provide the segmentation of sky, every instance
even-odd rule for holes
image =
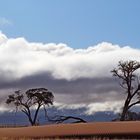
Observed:
[[[1,0],[0,9],[1,9],[0,16],[0,80],[0,110],[3,110],[7,108],[4,102],[8,95],[19,89],[24,91],[30,88],[39,87],[45,87],[54,93],[56,106],[68,106],[66,105],[73,107],[86,106],[88,114],[98,111],[103,111],[107,110],[112,111],[119,111],[123,104],[125,96],[116,79],[113,78],[110,72],[113,68],[115,68],[120,60],[133,60],[140,61],[140,45],[139,41],[140,33],[140,20],[139,16],[140,10],[140,0],[83,0],[54,0],[26,0],[22,1],[14,0]]]
[[[139,38],[140,34],[140,20],[139,16],[140,10],[140,1],[138,0],[104,0],[50,0],[22,0],[24,1],[14,0],[11,1],[7,0],[0,0],[0,10],[1,8],[0,17],[0,27],[3,32],[9,37],[25,37],[27,40],[35,42],[54,43],[65,43],[74,48],[87,48],[88,46],[95,45],[103,41],[108,42],[122,46],[128,45],[138,49],[140,46]]]

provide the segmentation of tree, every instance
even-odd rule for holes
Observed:
[[[139,99],[140,93],[140,87],[139,78],[137,72],[140,67],[140,63],[136,61],[119,61],[118,67],[115,69],[114,69],[111,71],[115,77],[119,78],[120,82],[120,86],[125,90],[126,97],[125,101],[121,115],[120,120],[123,121],[124,121],[127,113],[129,109],[135,105],[140,103],[140,97]]]
[[[8,99],[6,101],[7,104],[12,104],[17,108],[15,109],[20,109],[27,117],[28,119],[31,124],[32,125],[36,125],[37,121],[38,114],[41,107],[44,107],[45,109],[46,106],[53,105],[53,101],[54,97],[52,93],[53,92],[48,91],[48,89],[42,88],[36,88],[34,89],[30,89],[25,92],[26,93],[21,93],[21,91],[19,90],[14,92],[16,93],[13,94],[8,96]],[[35,112],[33,114],[32,110],[33,108]]]
[[[47,115],[48,120],[52,122],[58,123],[62,123],[66,121],[71,119],[76,121],[71,122],[74,123],[85,123],[87,122],[83,119],[79,117],[69,116],[55,116],[54,119],[50,119]]]

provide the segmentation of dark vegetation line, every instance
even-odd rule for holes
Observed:
[[[98,140],[114,140],[112,139],[117,140],[118,138],[118,140],[122,139],[120,140],[131,140],[129,139],[134,140],[140,140],[140,134],[132,134],[134,135],[128,134],[105,134],[101,135],[75,135],[65,136],[61,136],[45,137],[40,137],[42,138],[38,137],[30,137],[34,139],[39,139],[43,138],[41,139],[54,140],[59,139],[66,140],[64,139],[69,140],[77,139],[79,140],[79,139],[83,140],[87,139],[94,140],[94,139],[96,140],[100,139]]]

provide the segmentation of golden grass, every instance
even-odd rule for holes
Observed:
[[[117,140],[117,138],[130,138],[136,140],[133,138],[137,138],[140,139],[140,122],[138,121],[133,121],[131,122],[107,122],[89,123],[69,124],[65,124],[49,125],[28,127],[10,128],[0,128],[0,140],[35,140],[33,139],[42,140],[48,140],[53,138],[54,140],[65,139],[69,140],[68,139],[72,140],[73,139],[77,140],[79,139],[83,140],[87,139],[103,140],[108,140],[112,138],[114,138],[114,140]]]

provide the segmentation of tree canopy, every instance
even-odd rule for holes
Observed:
[[[37,121],[38,113],[41,107],[44,107],[45,109],[46,106],[53,105],[54,94],[53,96],[52,92],[48,91],[48,89],[44,88],[33,88],[35,89],[30,89],[28,90],[24,93],[23,93],[19,90],[14,92],[16,93],[9,95],[7,100],[6,101],[7,104],[13,104],[16,108],[17,109],[21,110],[28,118],[30,123],[32,124],[30,125],[34,125],[38,122],[35,121]],[[36,111],[34,112],[36,113],[32,114],[32,110]]]

